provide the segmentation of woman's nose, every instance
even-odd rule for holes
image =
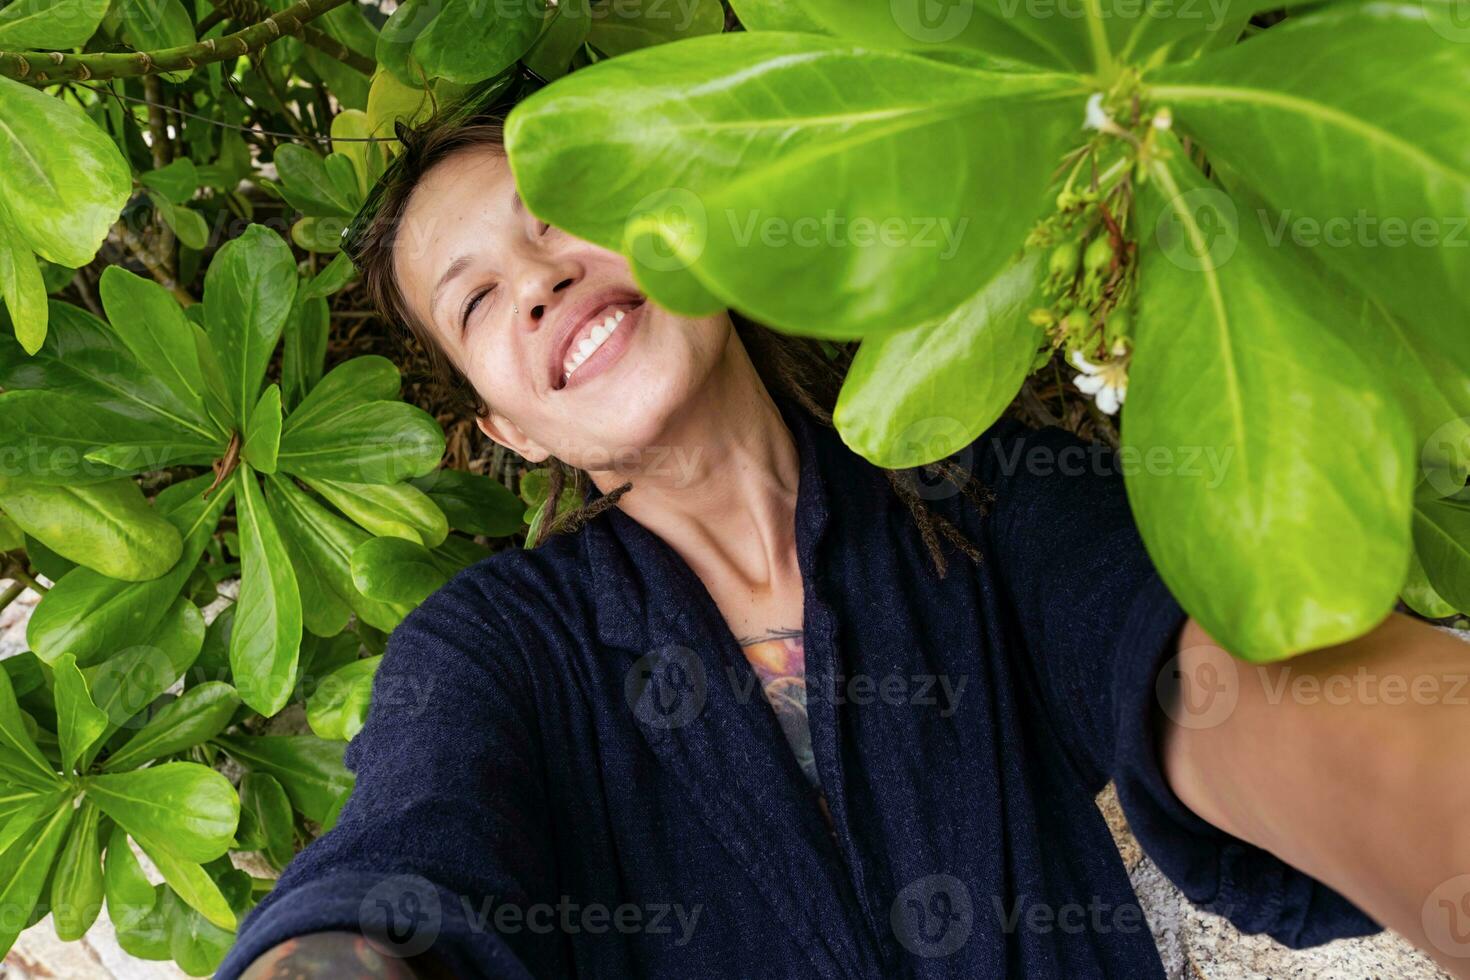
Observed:
[[[539,321],[545,314],[549,300],[547,302],[543,302],[530,306],[530,316],[533,321]],[[550,289],[553,296],[563,291],[573,283],[573,278],[568,277],[558,282]]]

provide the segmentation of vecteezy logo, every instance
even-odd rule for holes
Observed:
[[[683,188],[668,188],[651,193],[643,198],[630,210],[624,236],[632,260],[638,265],[655,272],[670,272],[687,269],[699,259],[707,244],[709,231],[708,216],[704,203],[694,192]]]
[[[396,875],[385,879],[372,887],[365,895],[359,909],[360,931],[376,949],[386,955],[403,958],[414,956],[427,951],[438,937],[442,921],[438,892],[432,884],[417,875]]]
[[[1422,908],[1422,924],[1427,937],[1435,948],[1451,957],[1460,958],[1470,957],[1470,874],[1462,874],[1443,882],[1432,892]]]
[[[968,26],[973,16],[974,0],[890,0],[890,10],[895,23],[903,33],[916,41],[939,44],[953,40]]]
[[[1165,714],[1175,723],[1186,729],[1205,729],[1214,727],[1226,721],[1234,711],[1239,699],[1239,671],[1234,659],[1225,651],[1213,646],[1203,646],[1174,656],[1165,664],[1156,681],[1156,695]],[[1185,653],[1197,654],[1188,670],[1180,662]]]
[[[702,711],[708,692],[707,674],[696,652],[682,646],[672,645],[651,651],[638,659],[625,677],[625,696],[636,717],[647,726],[658,729],[672,729],[687,725]]]
[[[1219,268],[1232,257],[1239,241],[1239,223],[1236,205],[1228,195],[1212,187],[1196,187],[1177,196],[1161,211],[1156,223],[1155,233],[1158,244],[1169,260],[1182,269],[1193,272],[1207,271]]]
[[[961,948],[970,936],[974,922],[973,905],[967,885],[953,875],[933,874],[916,880],[901,890],[891,906],[890,923],[899,942],[912,953],[927,958],[947,956]]]

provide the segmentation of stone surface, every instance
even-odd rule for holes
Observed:
[[[1169,980],[1308,980],[1449,980],[1426,956],[1393,934],[1336,942],[1310,950],[1292,951],[1265,937],[1242,935],[1224,919],[1195,909],[1144,854],[1129,832],[1121,810],[1110,788],[1097,801],[1109,824],[1164,961]],[[56,939],[49,917],[23,934],[0,966],[0,980],[59,978],[66,980],[175,980],[186,976],[171,963],[146,962],[130,957],[117,946],[114,932],[105,911],[83,941],[65,944]],[[37,597],[28,592],[0,614],[0,659],[25,650],[24,628]]]

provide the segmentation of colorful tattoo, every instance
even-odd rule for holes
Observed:
[[[815,787],[820,786],[812,746],[807,709],[803,635],[801,630],[784,629],[743,638],[739,641],[761,684],[765,695],[775,712],[784,734],[809,782]]]
[[[418,971],[406,961],[382,953],[366,938],[360,934],[341,932],[325,932],[305,935],[287,940],[265,952],[250,965],[242,975],[242,980],[326,980],[330,978],[372,978],[376,980],[415,980],[436,974],[432,971]]]

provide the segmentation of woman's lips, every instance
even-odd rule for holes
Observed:
[[[627,311],[613,332],[582,362],[558,390],[567,390],[584,384],[607,370],[617,362],[629,345],[633,334],[641,325],[646,305],[646,301]]]

